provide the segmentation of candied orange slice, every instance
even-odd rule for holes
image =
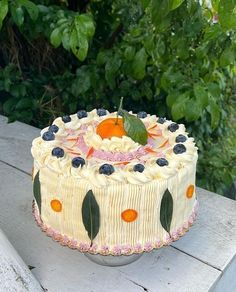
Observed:
[[[113,164],[115,165],[126,165],[130,163],[130,161],[124,161],[122,162],[117,162]]]
[[[94,148],[92,147],[90,147],[87,153],[86,158],[87,158],[93,154],[94,150]]]
[[[162,134],[157,134],[148,132],[148,137],[153,138],[162,136],[160,135]]]
[[[136,210],[132,209],[128,209],[124,211],[121,214],[122,219],[126,222],[132,222],[136,220],[138,215],[138,212]]]
[[[194,193],[194,188],[195,190],[194,185],[189,185],[186,192],[186,197],[189,199],[191,199]]]
[[[166,146],[169,141],[168,138],[164,143],[159,146],[158,148],[162,148]]]
[[[144,149],[146,152],[156,154],[157,152],[152,149],[153,148],[145,147]]]
[[[51,208],[56,212],[61,212],[62,208],[62,205],[60,201],[56,199],[55,199],[51,201]]]
[[[115,119],[117,118],[109,118],[104,120],[100,123],[99,123],[96,129],[96,133],[103,139],[107,138],[109,139],[113,137],[117,137],[121,138],[123,136],[127,136],[125,129],[124,131],[123,121],[121,118]]]

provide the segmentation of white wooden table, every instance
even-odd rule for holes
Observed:
[[[5,233],[10,241],[28,266],[34,267],[32,272],[47,292],[128,292],[149,291],[154,292],[177,291],[202,292],[200,291],[232,292],[236,291],[236,201],[231,200],[201,189],[197,189],[200,205],[200,209],[197,221],[187,234],[172,245],[150,253],[145,254],[136,262],[127,266],[112,268],[97,265],[91,262],[82,254],[77,251],[61,246],[42,233],[35,223],[31,212],[32,200],[32,188],[31,175],[32,161],[30,150],[32,139],[39,135],[39,129],[17,122],[10,124],[6,124],[7,118],[0,116],[0,227]]]

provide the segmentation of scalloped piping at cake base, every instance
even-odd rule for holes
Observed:
[[[32,209],[35,220],[38,226],[40,226],[42,231],[43,231],[54,240],[58,242],[63,246],[67,246],[73,249],[77,249],[81,252],[85,253],[86,252],[93,254],[110,255],[118,256],[119,255],[127,255],[138,254],[144,252],[149,252],[154,249],[158,249],[164,246],[170,245],[172,242],[177,240],[186,233],[193,224],[196,219],[199,205],[198,201],[196,200],[191,214],[187,222],[184,223],[181,227],[176,230],[172,231],[170,235],[166,237],[165,242],[158,239],[154,242],[147,242],[143,245],[138,243],[134,246],[128,245],[116,245],[111,248],[106,245],[99,247],[95,244],[91,246],[87,243],[78,242],[78,241],[65,235],[61,234],[57,231],[43,223],[39,214],[38,210],[35,206],[35,202],[33,201]]]

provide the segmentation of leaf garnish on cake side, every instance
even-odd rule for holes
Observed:
[[[148,134],[145,126],[141,120],[137,117],[133,115],[122,109],[121,111],[123,115],[123,118],[124,128],[128,136],[134,141],[142,145],[146,145],[147,144]]]
[[[40,171],[38,171],[34,178],[33,185],[33,189],[34,197],[36,201],[40,214],[41,212],[41,197],[40,182],[39,177]]]
[[[162,198],[161,202],[160,215],[160,219],[162,227],[169,233],[170,233],[170,228],[172,219],[173,211],[173,199],[171,194],[167,188]]]
[[[91,241],[91,245],[92,247],[93,239],[95,238],[99,231],[100,225],[100,209],[92,190],[89,190],[86,195],[83,201],[82,206],[82,218],[84,226],[88,233],[88,235]]]

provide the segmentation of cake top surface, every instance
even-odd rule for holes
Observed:
[[[145,141],[138,139],[133,139],[129,136],[124,128],[123,117],[118,117],[116,112],[110,113],[103,109],[95,109],[89,112],[82,110],[73,115],[56,118],[50,127],[42,129],[40,137],[34,139],[31,150],[37,168],[47,167],[60,174],[66,176],[72,176],[87,180],[92,184],[99,187],[115,183],[123,183],[140,184],[147,183],[154,180],[166,179],[174,175],[181,169],[185,167],[197,159],[197,149],[193,138],[189,137],[184,125],[175,123],[171,121],[141,112],[136,115],[129,111],[130,116],[138,117],[142,123],[138,125],[146,129],[147,137]]]

